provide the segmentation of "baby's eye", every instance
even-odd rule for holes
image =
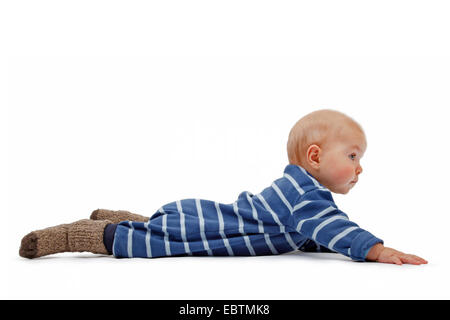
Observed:
[[[352,153],[354,154],[349,155],[349,158],[353,160],[355,159],[356,155],[357,154]]]

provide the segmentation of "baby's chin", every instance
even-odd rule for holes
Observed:
[[[355,184],[348,184],[346,185],[337,187],[329,188],[328,189],[333,192],[339,194],[348,194],[352,188],[353,188]]]

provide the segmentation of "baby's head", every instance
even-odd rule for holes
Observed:
[[[323,185],[333,192],[337,193],[346,194],[356,184],[359,175],[362,171],[360,161],[366,149],[367,144],[364,132],[359,124],[351,118],[340,112],[326,109],[312,112],[299,120],[293,127],[290,132],[287,145],[288,158],[290,164],[300,165],[310,173]]]

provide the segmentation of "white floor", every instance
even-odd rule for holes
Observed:
[[[449,127],[450,45],[446,39],[450,28],[447,2],[379,1],[375,6],[356,1],[283,1],[228,1],[225,7],[222,2],[202,1],[141,2],[130,5],[109,1],[57,1],[1,1],[0,8],[1,29],[9,32],[0,34],[0,141],[0,177],[0,205],[1,223],[0,298],[7,299],[450,299],[450,282],[448,184],[450,173]],[[357,224],[384,240],[387,246],[424,257],[430,264],[421,266],[356,263],[341,255],[300,253],[261,257],[193,257],[127,260],[89,254],[61,254],[31,261],[17,256],[21,237],[30,231],[87,217],[94,208],[124,209],[150,216],[164,203],[187,198],[200,198],[230,204],[242,190],[257,194],[282,175],[287,161],[286,144],[290,128],[305,114],[325,107],[346,113],[363,126],[368,142],[361,179],[349,195],[335,197],[337,205]]]
[[[187,257],[148,259],[118,259],[108,256],[96,255],[88,253],[64,253],[32,260],[23,259],[18,256],[8,256],[2,263],[3,277],[0,295],[2,299],[401,299],[449,299],[448,261],[438,261],[420,266],[405,265],[401,266],[373,263],[358,263],[338,254],[314,253],[302,253],[298,252],[279,256],[249,257]]]

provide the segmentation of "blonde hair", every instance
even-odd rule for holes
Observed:
[[[287,144],[287,150],[289,163],[302,166],[305,166],[305,160],[306,152],[310,145],[315,144],[323,149],[330,140],[339,138],[343,128],[350,126],[358,129],[363,133],[362,127],[354,120],[341,112],[329,109],[323,109],[309,113],[296,122],[290,131]]]

